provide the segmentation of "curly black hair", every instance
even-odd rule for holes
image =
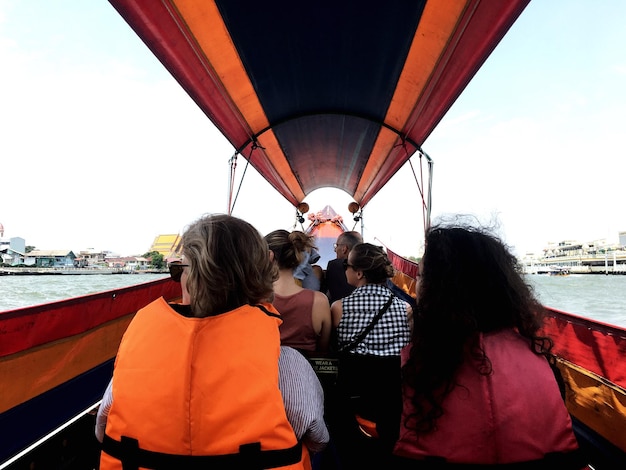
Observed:
[[[491,363],[479,343],[479,334],[513,328],[529,341],[529,348],[537,354],[544,355],[552,365],[554,360],[550,353],[553,344],[549,338],[540,335],[545,309],[536,298],[532,289],[525,281],[517,259],[500,239],[485,229],[455,224],[433,226],[426,233],[424,254],[421,265],[421,271],[409,357],[402,370],[404,392],[411,398],[414,410],[402,424],[418,433],[429,433],[435,429],[437,419],[443,415],[442,402],[455,387],[455,374],[467,359],[473,360],[478,366],[479,373],[489,375],[492,371]]]

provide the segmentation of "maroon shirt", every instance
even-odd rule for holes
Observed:
[[[307,289],[301,291],[291,296],[281,296],[275,293],[273,304],[276,309],[280,314],[283,321],[279,328],[280,329],[281,345],[288,346],[305,351],[315,351],[317,346],[317,341],[318,337],[313,327],[312,316],[314,297],[315,291]]]

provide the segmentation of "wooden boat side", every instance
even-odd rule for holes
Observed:
[[[161,296],[171,301],[180,298],[180,285],[167,278],[138,285],[36,306],[0,313],[0,379],[3,387],[0,398],[0,466],[26,448],[99,402],[112,373],[113,362],[126,327],[138,309]]]
[[[557,357],[557,363],[565,384],[565,402],[572,418],[576,435],[582,448],[598,468],[624,468],[626,464],[626,436],[623,431],[626,427],[626,364],[623,360],[626,356],[626,329],[574,315],[554,309],[549,309],[543,332],[554,340],[553,351]]]
[[[626,437],[623,431],[626,427],[626,390],[589,371],[570,362],[559,358],[557,363],[560,370],[566,386],[566,404],[570,413],[578,422],[586,427],[587,434],[591,431],[603,440],[615,447],[614,453],[619,449],[622,453],[626,452]]]

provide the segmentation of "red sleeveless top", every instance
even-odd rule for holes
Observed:
[[[275,293],[273,305],[280,314],[283,322],[280,326],[280,337],[282,345],[305,351],[315,351],[317,346],[317,335],[313,327],[312,316],[315,291],[305,289],[291,296],[282,296]]]

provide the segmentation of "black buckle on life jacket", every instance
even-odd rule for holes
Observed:
[[[264,466],[260,465],[261,446],[259,441],[255,443],[240,445],[239,450],[239,455],[241,456],[242,464],[244,468],[248,468],[252,470],[262,470]]]
[[[136,439],[125,436],[121,436],[120,449],[122,453],[126,455],[126,458],[122,462],[122,470],[138,470],[139,466],[138,460],[139,454],[139,447],[138,440]]]
[[[162,470],[178,470],[182,468],[189,470],[204,470],[208,468],[215,470],[229,470],[233,469],[258,470],[285,466],[298,463],[302,457],[302,442],[297,442],[295,446],[286,449],[262,450],[259,442],[241,445],[238,453],[214,455],[184,455],[163,453],[141,449],[137,439],[124,436],[118,441],[105,434],[102,445],[102,451],[121,461],[123,470],[137,470],[143,468]]]

